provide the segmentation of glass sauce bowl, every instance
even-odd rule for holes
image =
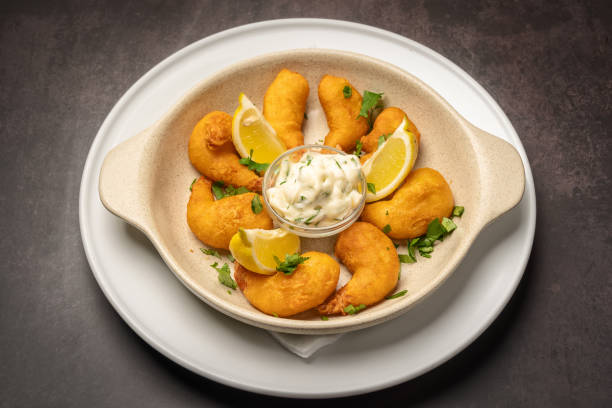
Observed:
[[[282,228],[297,235],[312,238],[320,238],[330,236],[338,233],[346,229],[358,219],[365,205],[365,201],[367,192],[367,186],[365,176],[361,169],[359,180],[360,184],[356,186],[357,190],[361,193],[361,198],[357,206],[353,209],[349,215],[334,224],[322,226],[311,226],[293,222],[292,220],[286,218],[272,207],[269,200],[268,193],[268,189],[276,185],[277,179],[281,164],[286,159],[299,161],[303,154],[311,153],[319,153],[338,154],[346,156],[354,156],[332,147],[314,144],[316,145],[302,145],[289,150],[276,158],[267,169],[263,180],[262,191],[266,209],[271,218]]]

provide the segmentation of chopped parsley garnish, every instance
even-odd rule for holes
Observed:
[[[344,86],[343,90],[342,90],[344,98],[350,98],[352,95],[352,90],[351,86],[347,85],[345,86]]]
[[[212,185],[212,191],[214,195],[217,200],[221,199],[225,197],[225,193],[224,189],[225,185],[223,182],[219,181],[215,181]]]
[[[202,248],[199,249],[206,255],[211,255],[216,257],[221,258],[221,257],[218,251],[214,249]]]
[[[390,296],[387,296],[386,299],[394,299],[403,296],[407,293],[407,290],[403,290],[401,291],[396,293]]]
[[[217,200],[221,199],[225,197],[237,195],[250,192],[247,188],[243,186],[236,188],[231,185],[226,185],[221,181],[215,181],[212,185],[212,190],[213,194]]]
[[[194,178],[191,184],[190,183],[189,191],[192,191],[193,186],[197,180],[197,178]]]
[[[385,234],[388,234],[391,230],[391,226],[388,224],[384,226],[382,230]]]
[[[263,172],[269,167],[269,163],[258,163],[252,160],[253,150],[254,149],[251,149],[248,158],[241,158],[239,161],[240,164],[247,166],[248,169],[254,171],[258,173],[262,173]]]
[[[428,226],[426,234],[422,236],[412,239],[407,242],[408,251],[408,255],[399,255],[401,263],[412,263],[416,262],[415,247],[421,256],[427,258],[431,258],[431,254],[434,250],[435,241],[442,241],[458,227],[451,219],[444,217],[441,222],[437,217],[433,219]]]
[[[452,213],[453,218],[454,216],[461,217],[464,211],[464,207],[462,206],[455,206]]]
[[[377,93],[365,90],[363,96],[362,104],[360,112],[358,116],[362,116],[368,119],[370,111],[374,108],[377,107],[379,102],[383,95],[383,93]]]
[[[307,162],[306,166],[309,166],[310,165],[312,161],[312,157],[311,156],[307,156]]]
[[[309,217],[304,221],[304,224],[309,225],[315,217],[319,214],[320,210],[320,208],[319,208],[316,213]]]
[[[235,263],[235,259],[231,253],[230,252],[227,256],[229,261],[233,263],[234,261]]]
[[[413,263],[417,261],[415,260],[414,260],[408,255],[400,254],[398,255],[400,263]]]
[[[392,135],[390,134],[382,134],[378,139],[378,147],[379,147]]]
[[[302,257],[299,253],[292,254],[285,254],[285,260],[281,261],[278,257],[274,256],[274,259],[277,264],[276,270],[282,272],[287,275],[293,273],[299,264],[309,259],[309,257]]]
[[[445,234],[448,234],[453,231],[457,228],[457,226],[451,219],[444,217],[441,224],[445,232]]]
[[[219,282],[230,288],[235,289],[237,288],[237,283],[232,279],[230,269],[226,262],[222,267],[218,267],[218,263],[216,262],[211,265],[216,271],[217,269]]]
[[[321,320],[326,321],[330,320],[329,319],[328,316],[321,316]]]
[[[360,112],[357,119],[361,116],[366,118],[368,122],[369,127],[372,128],[372,114],[374,110],[383,107],[381,99],[384,93],[375,93],[370,91],[364,90],[363,98]]]
[[[283,180],[285,181],[282,181],[279,185],[285,184],[287,181],[288,180]]]
[[[338,168],[342,170],[342,168],[340,164],[339,164],[337,160],[334,159],[335,163],[337,164]]]
[[[362,152],[363,143],[359,140],[356,143],[355,151],[354,154],[358,157],[360,157]]]
[[[375,185],[374,183],[367,183],[367,187],[368,191],[369,191],[373,194],[376,194],[376,190]]]
[[[361,311],[367,307],[363,304],[356,306],[350,304],[344,308],[343,311],[347,314],[352,315],[360,312]]]
[[[251,202],[251,206],[252,212],[255,214],[260,214],[263,208],[259,195],[256,194],[253,198]]]
[[[444,234],[444,230],[438,218],[434,218],[430,223],[428,226],[426,234],[426,239],[428,239],[431,241],[432,245],[434,241],[438,239]]]

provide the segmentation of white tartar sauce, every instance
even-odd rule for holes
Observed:
[[[292,222],[309,226],[326,226],[334,224],[346,218],[359,204],[363,194],[358,190],[361,183],[361,166],[357,157],[351,155],[327,154],[309,152],[303,154],[299,161],[293,161],[288,158],[282,161],[274,185],[267,190],[270,205],[282,216]]]

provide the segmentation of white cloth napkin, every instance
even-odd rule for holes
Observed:
[[[289,351],[303,358],[308,358],[322,348],[337,341],[344,333],[327,335],[305,335],[281,333],[269,331],[270,335],[274,338],[284,347]]]

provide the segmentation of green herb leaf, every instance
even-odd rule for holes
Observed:
[[[237,283],[232,279],[230,269],[226,262],[222,267],[218,267],[218,263],[216,262],[211,265],[218,273],[218,280],[224,285],[230,288],[235,289],[237,288]]]
[[[373,194],[376,194],[376,190],[375,185],[374,183],[367,183],[367,187],[368,191],[369,191]]]
[[[362,152],[363,143],[359,140],[356,143],[355,151],[354,154],[358,157],[360,157]]]
[[[337,160],[334,159],[335,163],[337,164],[338,168],[342,170],[342,168],[340,164],[339,164]]]
[[[385,140],[385,136],[383,135],[381,135],[378,139],[378,149],[383,143],[384,145]]]
[[[329,319],[328,316],[323,316],[325,315],[321,316],[321,320],[326,321],[330,320]]]
[[[235,259],[231,253],[230,252],[227,256],[229,261],[233,263],[234,261],[235,263]]]
[[[263,208],[261,201],[258,194],[256,194],[253,198],[251,202],[251,206],[252,212],[255,214],[260,214]]]
[[[320,208],[319,208],[316,213],[309,217],[304,221],[304,224],[309,225],[315,217],[319,214],[320,210]]]
[[[344,86],[342,93],[343,91],[344,98],[350,98],[352,95],[352,90],[351,86],[348,85]]]
[[[219,181],[215,181],[212,185],[212,191],[214,195],[217,200],[221,199],[225,197],[225,194],[224,189],[225,185],[223,182]]]
[[[258,163],[252,160],[253,149],[251,149],[248,158],[243,158],[239,159],[239,163],[243,165],[247,166],[248,169],[256,172],[259,173],[265,172],[265,170],[269,167],[269,163]]]
[[[358,313],[362,310],[366,308],[367,307],[363,304],[358,305],[360,306],[355,306],[351,304],[350,304],[343,309],[346,314],[352,315]]]
[[[193,186],[197,180],[197,178],[194,178],[189,188],[189,191],[192,191]]]
[[[391,230],[391,226],[388,224],[384,226],[382,230],[385,234],[388,234]]]
[[[199,249],[206,255],[211,255],[217,257],[221,259],[221,257],[218,251],[214,249],[202,248]]]
[[[423,255],[425,253],[429,253],[433,252],[434,249],[433,246],[430,246],[426,247],[419,247],[418,249],[420,254]]]
[[[300,263],[302,263],[309,259],[309,257],[302,257],[298,252],[293,254],[285,254],[285,260],[281,261],[278,257],[274,256],[274,259],[277,264],[276,270],[284,273],[288,275],[294,272]]]
[[[387,296],[386,299],[393,299],[398,298],[405,295],[407,292],[407,290],[403,290],[401,291],[396,293],[390,296]]]
[[[457,227],[456,225],[451,219],[444,217],[442,221],[441,225],[445,232],[445,234],[448,234],[455,230]]]
[[[423,247],[433,246],[433,245],[435,241],[434,239],[425,237],[421,237],[420,241],[415,245],[420,248]]]
[[[236,188],[231,185],[226,185],[221,181],[215,181],[212,185],[212,190],[213,194],[217,200],[227,197],[246,193],[251,192],[247,188],[243,186]]]
[[[427,230],[426,237],[433,241],[432,242],[432,243],[444,234],[444,229],[442,227],[438,218],[434,218],[430,223]]]
[[[400,254],[398,255],[400,263],[412,263],[417,262],[409,255]]]
[[[462,206],[455,206],[453,210],[452,215],[453,216],[461,217],[464,212],[464,207]]]
[[[414,246],[409,246],[408,249],[408,256],[410,257],[411,261],[406,263],[414,263],[416,262],[416,258],[414,250]]]
[[[358,116],[363,116],[361,117],[369,118],[370,112],[373,108],[377,107],[379,102],[383,95],[383,93],[376,93],[369,91],[365,90],[363,96],[362,104],[360,112]]]

